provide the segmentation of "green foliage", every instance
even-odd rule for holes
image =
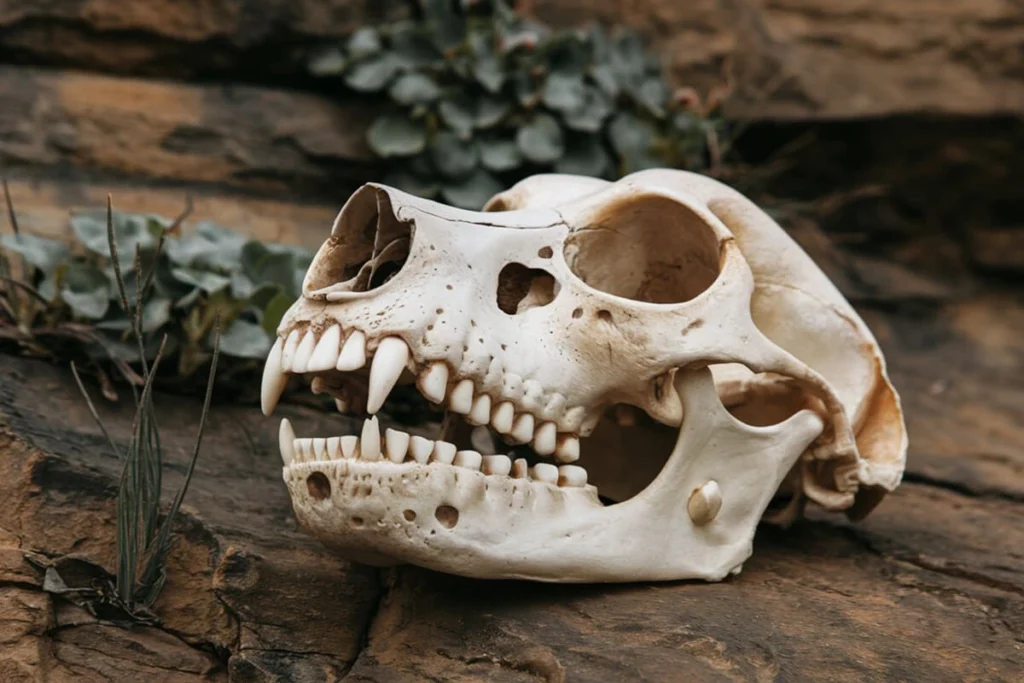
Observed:
[[[308,60],[309,71],[319,78],[332,79],[361,95],[379,95],[382,111],[369,128],[368,143],[392,170],[384,182],[421,196],[436,197],[465,208],[479,209],[494,192],[532,173],[553,171],[611,178],[649,167],[702,168],[709,154],[709,139],[716,134],[716,121],[703,118],[691,108],[690,98],[670,91],[658,62],[646,51],[638,35],[622,30],[610,35],[600,28],[557,32],[517,16],[502,0],[421,0],[422,18],[358,29],[345,43],[321,47]]]

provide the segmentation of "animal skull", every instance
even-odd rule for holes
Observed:
[[[703,579],[718,580],[741,569],[762,515],[786,522],[801,514],[806,500],[859,519],[900,483],[908,443],[900,406],[876,342],[850,305],[783,230],[746,198],[714,180],[681,171],[655,170],[637,173],[615,183],[564,175],[533,176],[492,199],[482,213],[458,210],[372,183],[349,198],[306,276],[302,296],[284,316],[263,379],[263,412],[271,413],[291,373],[313,376],[313,391],[331,393],[342,411],[369,413],[359,435],[297,437],[286,419],[280,429],[284,474],[298,521],[306,530],[352,559],[380,566],[404,562],[465,576],[567,582]],[[376,414],[388,398],[415,384],[419,396],[478,427],[466,443],[456,446],[458,427],[426,439],[421,428],[381,429]],[[511,458],[496,451],[488,436],[495,434],[517,447]]]

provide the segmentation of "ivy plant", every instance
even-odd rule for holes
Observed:
[[[307,62],[311,74],[362,96],[379,96],[381,110],[367,131],[368,144],[390,169],[383,181],[422,197],[438,197],[460,207],[479,209],[490,196],[527,175],[549,171],[612,178],[649,167],[702,168],[707,162],[709,137],[716,134],[716,120],[700,116],[687,93],[671,91],[658,60],[648,52],[638,34],[620,29],[610,34],[600,27],[556,31],[517,15],[501,0],[421,0],[421,17],[361,28],[342,43],[318,47]]]

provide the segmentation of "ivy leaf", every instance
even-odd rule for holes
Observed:
[[[449,100],[442,101],[439,106],[439,113],[444,123],[463,139],[467,139],[471,136],[475,123],[476,117],[475,106],[468,96],[462,95]]]
[[[466,22],[464,18],[453,11],[449,0],[423,0],[422,5],[424,15],[430,27],[432,36],[436,46],[443,51],[456,48],[465,41],[466,31]]]
[[[296,287],[296,260],[295,255],[286,250],[276,249],[274,245],[267,245],[254,240],[247,243],[243,248],[241,257],[243,272],[254,282],[262,284],[275,284],[281,287],[286,292],[297,294]]]
[[[584,98],[581,106],[571,111],[563,112],[563,118],[568,128],[579,131],[594,133],[600,131],[606,119],[612,112],[614,107],[612,101],[600,89],[587,85],[584,90]]]
[[[650,152],[654,137],[654,130],[648,122],[624,111],[614,118],[609,126],[609,138],[613,148],[622,160],[623,166],[622,172],[626,173],[659,166],[658,160],[653,157]]]
[[[217,274],[212,272],[189,268],[181,267],[171,269],[172,274],[178,281],[192,286],[203,292],[210,294],[218,292],[224,289],[230,284],[231,280],[229,277]]]
[[[66,246],[58,241],[24,233],[19,235],[0,235],[0,245],[6,249],[21,256],[25,261],[45,274],[50,274],[60,265],[68,260],[70,253]]]
[[[414,121],[400,115],[386,114],[375,119],[367,134],[367,140],[372,150],[382,157],[409,156],[423,151],[426,143],[426,130],[422,121]]]
[[[518,130],[516,137],[517,146],[524,157],[533,163],[544,164],[551,163],[560,157],[564,150],[564,137],[557,121],[549,115],[541,114]]]
[[[240,319],[235,319],[220,337],[220,351],[229,356],[261,360],[265,359],[272,345],[271,338],[262,326]]]
[[[471,141],[464,141],[454,134],[449,132],[443,131],[434,136],[431,141],[430,150],[432,160],[434,165],[440,172],[449,177],[461,177],[476,167],[478,156],[477,146]]]
[[[402,65],[401,61],[394,53],[385,52],[370,57],[353,65],[346,74],[344,83],[354,90],[362,92],[378,92],[387,86],[399,71]]]
[[[359,29],[350,36],[347,42],[347,50],[352,59],[360,59],[371,55],[380,52],[382,48],[380,36],[376,28],[370,26],[366,26]]]
[[[473,68],[473,74],[478,83],[491,93],[496,94],[500,91],[506,80],[506,75],[498,59],[492,55],[486,55],[476,59]]]
[[[557,111],[575,111],[584,105],[586,95],[582,76],[578,73],[555,71],[548,75],[542,93],[542,100],[545,105]]]
[[[165,219],[153,216],[113,212],[112,217],[114,236],[117,246],[121,264],[130,266],[133,261],[136,247],[145,250],[154,248],[160,231],[169,224]],[[99,212],[85,212],[74,215],[70,220],[71,229],[80,242],[92,252],[109,259],[111,255],[107,233],[107,220],[105,211]]]
[[[639,86],[631,89],[631,94],[648,112],[661,119],[665,114],[665,105],[668,94],[665,84],[662,79],[655,77],[649,77],[641,82]]]
[[[490,198],[504,189],[503,185],[489,173],[481,169],[477,170],[460,181],[444,185],[441,191],[443,198],[453,205],[463,208],[477,210],[481,209]]]
[[[280,323],[284,315],[293,303],[294,299],[283,292],[279,292],[269,300],[263,309],[262,318],[262,326],[264,331],[269,335],[273,335]]]
[[[440,96],[440,90],[435,81],[428,76],[418,73],[408,73],[399,77],[392,85],[389,91],[390,98],[403,105],[412,105],[432,102]]]
[[[152,299],[143,305],[142,318],[142,328],[144,333],[154,332],[162,327],[170,321],[171,303],[170,299]],[[115,317],[96,323],[97,328],[113,331],[126,332],[131,329],[132,321],[124,312],[118,309]]]
[[[390,38],[390,47],[406,67],[413,68],[420,68],[432,66],[443,60],[442,54],[431,41],[419,28],[415,22],[408,20],[394,23]]]
[[[312,55],[307,64],[307,68],[312,75],[319,77],[327,77],[339,75],[343,73],[348,63],[348,61],[340,49],[336,47],[331,47],[319,50]]]
[[[515,141],[502,139],[484,139],[479,142],[480,161],[483,166],[489,170],[497,172],[508,171],[520,165],[523,160]]]
[[[107,277],[102,270],[84,264],[72,263],[64,271],[62,280],[61,297],[76,316],[93,320],[102,319],[106,314],[110,304],[110,286]]]
[[[611,158],[598,137],[589,135],[577,135],[570,139],[564,155],[555,163],[555,170],[560,173],[600,177],[604,176],[611,167]]]
[[[429,199],[435,197],[440,190],[440,185],[435,178],[407,171],[401,170],[392,173],[385,177],[384,183],[413,195]]]
[[[591,71],[591,77],[597,85],[608,97],[613,98],[618,96],[620,89],[615,72],[611,66],[607,64],[601,64],[594,67]]]
[[[475,127],[479,129],[484,129],[492,127],[496,125],[503,119],[510,109],[508,102],[497,98],[489,97],[483,97],[478,100],[474,120]]]

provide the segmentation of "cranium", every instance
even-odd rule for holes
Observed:
[[[492,199],[482,213],[455,209],[377,184],[364,185],[346,203],[307,274],[301,298],[286,312],[262,382],[264,411],[271,413],[290,374],[313,376],[313,390],[334,395],[341,410],[375,415],[394,390],[446,408],[449,415],[517,446],[509,458],[493,446],[473,447],[453,428],[442,438],[402,426],[381,432],[377,416],[366,419],[359,434],[297,437],[286,419],[280,425],[283,474],[301,527],[350,558],[377,565],[408,563],[466,576],[568,582],[700,579],[717,580],[738,571],[751,553],[755,527],[763,517],[791,521],[808,501],[859,519],[900,483],[908,443],[901,410],[877,343],[850,305],[782,229],[746,198],[716,180],[680,171],[650,170],[613,182],[562,175],[535,175]]]

